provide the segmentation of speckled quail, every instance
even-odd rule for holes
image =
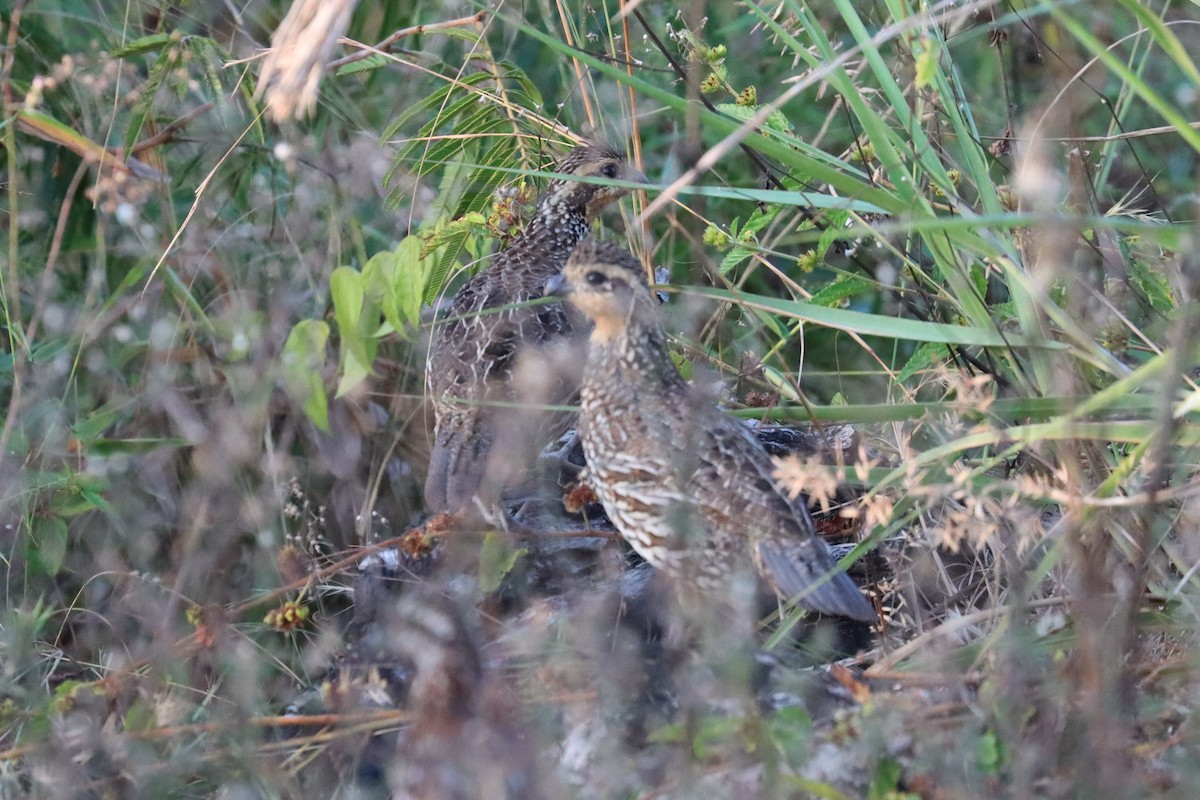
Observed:
[[[617,246],[586,244],[575,250],[562,273],[548,282],[547,292],[563,296],[594,322],[582,385],[580,427],[590,481],[605,510],[621,534],[644,559],[673,577],[682,590],[718,591],[748,558],[776,593],[814,611],[868,621],[877,618],[873,608],[852,581],[837,569],[826,543],[817,537],[803,501],[791,501],[773,480],[771,458],[742,423],[713,404],[711,394],[690,388],[671,361],[653,295],[631,266],[634,256]]]
[[[553,180],[539,200],[534,217],[523,232],[483,270],[461,288],[433,332],[427,368],[427,390],[435,411],[435,434],[424,494],[429,512],[452,511],[473,507],[495,512],[502,491],[526,473],[541,447],[568,427],[570,414],[535,411],[536,406],[572,403],[578,391],[578,375],[564,374],[529,356],[543,346],[585,337],[586,323],[562,304],[527,305],[542,296],[546,280],[561,270],[569,254],[588,233],[590,223],[602,209],[629,191],[623,187],[580,182],[564,177]],[[644,178],[619,152],[589,144],[575,148],[555,169],[566,176],[642,182]]]

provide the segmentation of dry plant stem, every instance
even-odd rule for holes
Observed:
[[[584,106],[586,116],[593,131],[598,130],[598,121],[592,107],[586,87],[585,74],[580,63],[576,58],[572,57],[572,63],[576,78],[576,84],[580,89],[580,93]],[[565,41],[568,46],[574,48],[575,44],[568,18],[562,0],[557,0],[556,4]]]
[[[513,117],[529,120],[554,135],[561,136],[564,140],[573,144],[580,144],[583,140],[568,128],[554,120],[531,112],[521,106],[514,106],[510,103],[505,105],[506,113]],[[429,69],[417,63],[404,60],[393,54],[375,50],[367,45],[355,42],[355,45],[369,50],[397,63],[424,73],[439,80],[444,80],[462,90],[479,96],[484,99],[493,100],[492,96],[487,94],[477,86],[464,84],[460,81]],[[525,136],[518,136],[517,140],[526,160],[532,160],[524,151]]]
[[[0,454],[7,452],[7,444],[13,429],[20,404],[22,385],[21,374],[25,359],[27,338],[13,333],[21,330],[19,263],[19,217],[18,210],[19,178],[14,125],[5,125],[4,142],[7,159],[7,187],[9,228],[8,257],[9,274],[7,281],[0,274],[0,307],[6,332],[8,348],[14,359],[11,398],[3,428],[0,432]],[[19,36],[21,17],[25,0],[17,0],[11,11],[4,62],[0,76],[0,96],[3,102],[3,115],[6,120],[15,119],[16,111],[10,78],[14,62],[14,53]]]
[[[180,238],[199,208],[200,202],[213,178],[237,148],[248,133],[256,127],[265,112],[264,108],[246,127],[199,184],[195,191],[195,199],[183,221],[178,228],[147,278],[146,285],[143,289],[144,294]]]
[[[488,14],[482,10],[472,15],[445,21],[414,26],[396,31],[372,47],[329,62],[327,66],[327,70],[335,70],[345,65],[365,59],[377,51],[386,52],[396,41],[407,37],[435,31],[481,24]],[[352,44],[358,44],[350,40],[344,40]]]
[[[1012,606],[996,606],[948,620],[889,653],[865,671],[866,677],[885,677],[894,670],[898,664],[929,645],[934,641],[968,627],[990,621],[1014,610]],[[1033,609],[1066,605],[1066,598],[1054,597],[1024,603],[1021,607],[1025,609]]]
[[[1057,105],[1077,81],[1088,85],[1083,76],[1101,60],[1100,56],[1095,56],[1080,66],[1046,106],[1033,129],[1027,136],[1018,137],[1014,136],[1006,137],[1015,140],[1037,140],[1051,142],[1064,142],[1068,143],[1094,141],[1100,142],[1122,140],[1162,132],[1176,132],[1175,126],[1165,126],[1161,129],[1157,128],[1147,129],[1147,132],[1125,133],[1109,136],[1074,137],[1051,138],[1039,136],[1039,131],[1052,117]],[[1140,36],[1148,32],[1144,27],[1119,39],[1108,46],[1109,51],[1115,49],[1127,40]],[[1164,21],[1164,27],[1168,29],[1177,25],[1200,25],[1200,22],[1193,20]],[[1191,123],[1189,127],[1200,128],[1200,121]]]
[[[145,150],[155,147],[170,140],[176,132],[187,126],[191,122],[214,108],[214,104],[210,102],[202,105],[181,116],[167,125],[158,133],[138,143],[131,147],[128,155],[132,158]]]
[[[1035,140],[1040,142],[1061,143],[1107,143],[1177,133],[1175,126],[1166,125],[1125,132],[1116,134],[1069,137],[1050,137],[1010,135],[1001,137],[993,136],[979,136],[982,141],[995,141],[1004,140],[1025,142]],[[1188,126],[1194,129],[1200,129],[1200,121],[1191,122]]]
[[[356,550],[353,555],[341,559],[309,575],[266,593],[226,608],[226,612],[231,618],[245,613],[254,607],[275,602],[296,591],[306,588],[315,582],[329,577],[357,563],[362,559],[376,552],[400,545],[405,536],[400,536]],[[170,650],[183,658],[190,657],[198,643],[194,632],[174,642]],[[134,672],[147,666],[150,662],[149,658],[144,658],[129,665],[124,669],[128,672]]]
[[[624,22],[627,20],[628,16],[636,12],[643,2],[643,0],[621,0],[621,8],[618,14],[618,19]],[[628,31],[626,27],[626,41],[628,41]]]
[[[478,26],[480,35],[478,42],[486,52],[488,68],[494,80],[497,94],[500,98],[506,116],[513,125],[514,135],[520,130],[516,124],[517,112],[523,108],[518,104],[514,104],[508,96],[503,78],[494,55],[485,35],[486,29],[481,20]],[[524,146],[524,138],[517,135],[516,140],[522,159],[528,161],[530,154]],[[463,70],[467,69],[467,62],[464,60]]]
[[[202,723],[137,731],[123,731],[122,735],[132,740],[147,741],[175,738],[186,735],[218,733],[247,725],[258,728],[285,728],[315,726],[339,726],[339,730],[289,740],[283,744],[294,745],[298,742],[317,742],[353,732],[340,726],[353,725],[357,728],[376,729],[380,723],[396,724],[410,721],[410,713],[400,710],[384,710],[384,711],[342,714],[293,715],[285,716],[251,717],[228,723]],[[33,744],[0,751],[0,762],[15,760],[37,751],[41,744]]]
[[[54,272],[60,252],[70,211],[76,194],[88,169],[87,161],[81,161],[67,189],[60,209],[47,260],[41,276],[37,298],[26,336],[29,341],[35,339],[40,320],[47,298],[50,286],[50,277]]]
[[[1114,567],[1108,563],[1115,550],[1110,530],[1115,524],[1081,508],[1068,508],[1066,518],[1072,521],[1065,536],[1066,547],[1077,578],[1072,607],[1076,619],[1077,645],[1072,661],[1073,668],[1067,672],[1075,697],[1072,709],[1085,725],[1087,755],[1100,766],[1090,788],[1111,787],[1113,797],[1125,796],[1128,776],[1127,752],[1134,735],[1133,683],[1125,672],[1126,657],[1135,647],[1136,627],[1123,605],[1136,603],[1141,593],[1129,587],[1124,593],[1133,597],[1114,596]],[[1102,455],[1092,442],[1064,442],[1057,447],[1059,463],[1063,465],[1072,483],[1087,487],[1096,477],[1089,471],[1103,467]],[[1078,451],[1087,454],[1086,466],[1076,456]]]
[[[637,108],[637,96],[631,84],[628,90],[633,162],[639,171],[645,173],[645,168],[640,140],[640,132]],[[625,58],[627,75],[633,76],[634,59],[630,47],[631,40],[627,13],[629,7],[626,0],[620,0],[621,10],[619,16],[622,26],[622,33],[625,46]],[[633,202],[635,210],[645,208],[647,200],[645,189],[638,189],[633,194]],[[640,229],[641,243],[644,247],[649,243],[650,231],[648,224],[644,222]],[[635,7],[641,0],[632,0]],[[626,229],[632,231],[632,226]]]

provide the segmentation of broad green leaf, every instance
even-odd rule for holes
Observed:
[[[365,294],[363,275],[350,267],[340,267],[335,269],[330,278],[330,291],[340,339],[341,376],[335,396],[340,397],[355,387],[370,374],[375,352],[375,341],[370,334],[377,325],[375,307],[364,307]],[[391,259],[391,253],[381,253],[372,259]]]
[[[46,576],[54,577],[60,570],[66,554],[68,539],[68,527],[66,522],[61,516],[49,516],[35,517],[32,528],[33,556]]]
[[[512,547],[504,536],[495,532],[488,532],[483,541],[480,554],[480,588],[485,594],[497,590],[504,579],[511,571],[519,558],[527,553],[526,549]]]
[[[310,319],[299,322],[290,332],[281,355],[281,363],[285,387],[289,395],[300,404],[308,418],[321,430],[329,432],[328,405],[322,373],[325,357],[325,349],[330,332],[329,327],[324,321]]]
[[[421,310],[425,300],[426,282],[429,276],[430,259],[420,257],[424,245],[418,236],[409,236],[402,240],[394,253],[395,270],[393,276],[392,293],[402,322],[411,328],[419,325]],[[404,331],[403,326],[397,330]]]
[[[929,86],[934,80],[937,68],[937,48],[935,40],[928,37],[921,37],[919,50],[916,59],[915,80],[916,88],[923,89]]]
[[[978,737],[976,748],[979,765],[985,775],[998,776],[1005,762],[1003,742],[999,738],[994,731],[989,730],[984,732]]]
[[[896,800],[897,796],[896,790],[903,773],[902,767],[898,761],[890,757],[884,757],[877,762],[866,794],[867,800]]]
[[[361,277],[365,304],[380,309],[388,325],[392,330],[402,331],[405,321],[397,304],[393,288],[397,266],[396,252],[391,251],[381,251],[370,258],[362,269]],[[375,338],[379,330],[369,331],[369,326],[375,319],[362,318],[359,323],[359,329],[367,336]]]

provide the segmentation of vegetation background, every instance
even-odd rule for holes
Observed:
[[[638,754],[595,751],[585,772],[545,757],[563,796],[963,797],[1196,797],[1200,790],[1196,713],[1198,346],[1197,154],[1200,150],[1200,23],[1195,2],[1030,2],[538,0],[522,3],[327,3],[308,63],[263,62],[289,3],[7,1],[0,10],[4,206],[0,211],[0,559],[0,797],[322,796],[310,773],[343,774],[318,757],[406,722],[403,713],[304,719],[304,729],[280,715],[298,688],[318,682],[342,644],[350,574],[364,547],[399,537],[423,518],[419,500],[429,433],[421,395],[429,308],[517,229],[554,160],[580,135],[624,145],[652,182],[605,225],[672,278],[671,324],[683,370],[717,369],[746,415],[853,425],[863,443],[839,476],[871,488],[841,513],[865,544],[899,543],[899,554],[873,590],[882,610],[880,638],[834,673],[846,697],[835,713],[795,704],[771,716],[717,709],[650,733],[646,750],[671,750],[665,775],[631,769]],[[543,657],[502,663],[522,710],[554,732],[604,694],[546,690]],[[812,491],[837,470],[809,466],[781,474]],[[307,115],[303,91],[320,88]]]

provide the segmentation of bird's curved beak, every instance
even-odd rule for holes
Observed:
[[[547,280],[543,292],[544,296],[564,296],[569,293],[567,289],[565,275],[560,272]]]
[[[620,176],[623,180],[635,183],[648,184],[649,182],[645,174],[632,165],[627,165],[626,169],[622,170],[623,174]]]

